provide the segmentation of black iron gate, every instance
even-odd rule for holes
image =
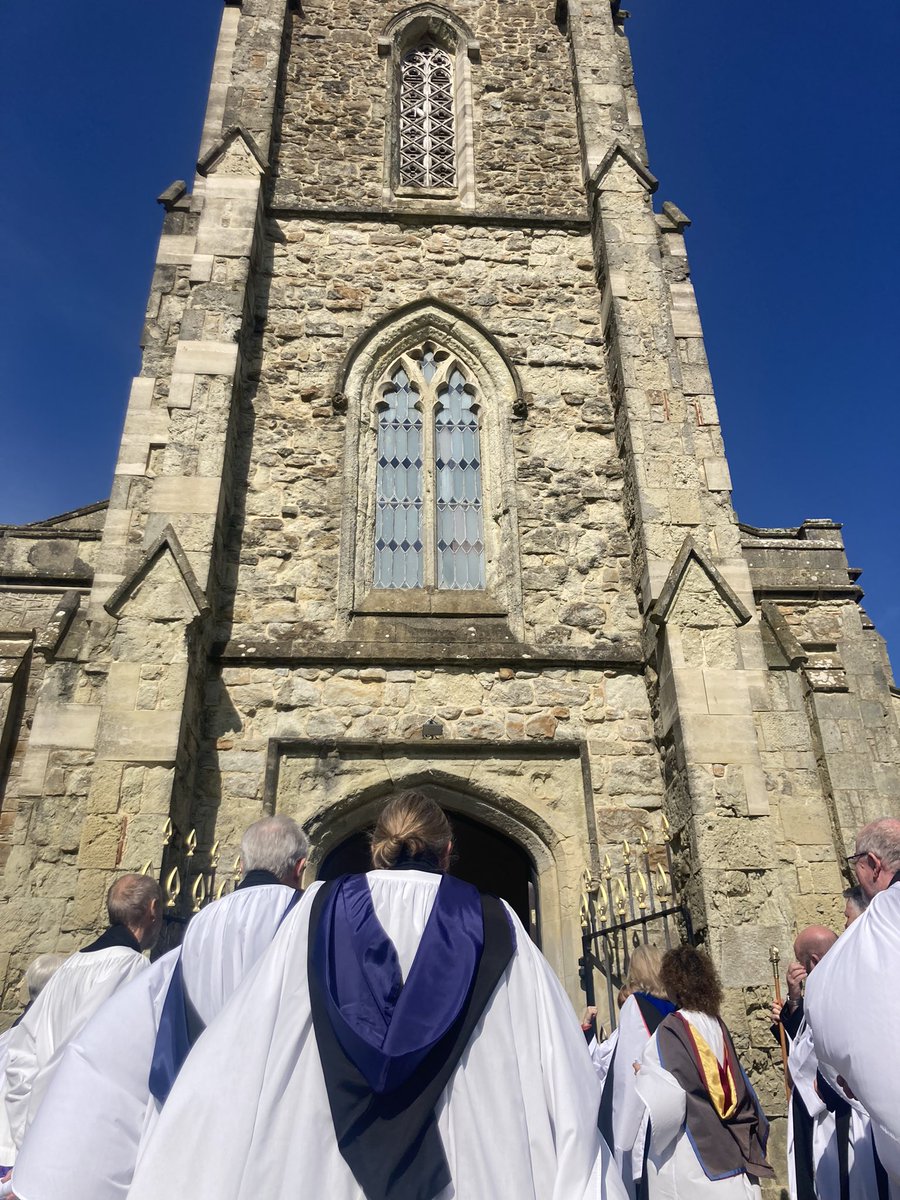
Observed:
[[[684,941],[693,942],[693,931],[689,911],[676,894],[674,887],[668,821],[663,817],[663,848],[651,846],[646,829],[642,829],[639,844],[633,847],[626,839],[621,846],[622,870],[615,870],[607,853],[599,880],[586,875],[583,881],[581,912],[582,955],[579,961],[579,973],[587,1005],[596,1006],[595,971],[604,977],[610,1030],[615,1030],[617,1022],[617,994],[627,975],[632,950],[640,944],[655,944],[665,948]],[[598,1020],[598,1039],[602,1029]]]

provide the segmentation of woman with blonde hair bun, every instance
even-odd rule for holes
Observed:
[[[600,1091],[573,1008],[551,969],[507,904],[448,874],[453,830],[438,803],[420,791],[407,791],[387,801],[370,836],[373,870],[311,885],[253,976],[197,1043],[177,1079],[129,1194],[129,1200],[156,1200],[162,1178],[168,1191],[197,1200],[296,1200],[298,1163],[302,1163],[303,1191],[337,1200],[485,1200],[490,1196],[527,1200],[626,1200],[618,1172],[595,1123]],[[217,1134],[188,1148],[182,1133],[188,1120]],[[236,1046],[240,1046],[240,1089],[228,1087],[225,1073]]]
[[[613,1151],[629,1196],[637,1200],[646,1196],[646,1153],[648,1129],[647,1111],[636,1090],[633,1063],[639,1061],[652,1034],[665,1016],[674,1011],[674,1005],[667,999],[661,972],[663,953],[656,945],[640,944],[632,949],[624,984],[630,993],[621,1008],[615,1043],[603,1083],[599,1122],[602,1133]]]
[[[452,832],[449,820],[438,804],[420,792],[407,791],[386,804],[370,837],[373,868],[391,870],[403,868],[442,872],[448,870],[452,841]]]

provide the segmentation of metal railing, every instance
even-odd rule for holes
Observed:
[[[585,872],[582,883],[581,926],[582,953],[579,962],[579,974],[587,1005],[596,1006],[595,971],[604,977],[610,1029],[615,1030],[617,1022],[617,993],[625,981],[633,949],[642,944],[662,944],[667,950],[675,942],[694,941],[690,913],[675,891],[668,820],[663,816],[663,847],[652,847],[646,828],[641,830],[639,843],[633,847],[626,839],[621,846],[621,868],[614,869],[609,853],[605,855],[600,880]]]

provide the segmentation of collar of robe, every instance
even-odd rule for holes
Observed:
[[[256,886],[277,885],[284,886],[276,875],[267,869],[257,868],[249,870],[234,890],[245,890]]]
[[[137,953],[141,954],[141,946],[137,939],[125,925],[117,924],[111,926],[92,943],[82,949],[80,953],[89,953],[118,947],[131,949]]]
[[[375,1094],[388,1094],[405,1082],[458,1019],[470,995],[484,945],[484,925],[480,894],[475,887],[444,874],[408,976],[403,981],[396,950],[377,918],[366,875],[345,876],[327,898],[315,936],[311,963],[322,983],[329,1022],[342,1049]]]

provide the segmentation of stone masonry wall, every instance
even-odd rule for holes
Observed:
[[[587,237],[573,230],[385,223],[372,224],[281,220],[271,224],[272,258],[269,278],[260,288],[260,319],[265,321],[251,419],[243,431],[249,477],[245,499],[234,506],[242,513],[232,532],[230,554],[239,560],[232,637],[334,636],[341,506],[347,502],[344,472],[345,418],[334,414],[333,401],[341,365],[354,343],[371,325],[405,303],[433,295],[471,314],[497,338],[519,371],[530,404],[527,420],[513,423],[527,640],[589,646],[600,636],[635,635],[638,615],[628,576],[629,549],[621,508],[621,466],[613,446],[611,413],[599,340],[599,304]]]
[[[565,38],[553,22],[553,4],[536,4],[528,0],[459,0],[451,10],[469,25],[480,46],[480,60],[471,64],[474,117],[475,187],[479,211],[518,215],[531,212],[582,217],[584,208],[570,66]],[[384,184],[385,125],[391,86],[387,63],[378,55],[378,39],[395,10],[378,3],[327,3],[317,0],[295,21],[285,76],[285,102],[276,155],[275,203],[282,207],[381,208]],[[341,154],[334,154],[335,134],[340,138]]]

